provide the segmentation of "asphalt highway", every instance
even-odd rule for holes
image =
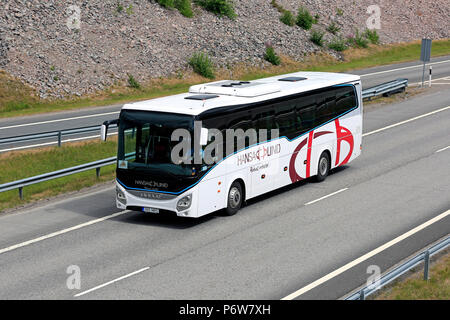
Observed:
[[[99,125],[106,120],[111,120],[117,118],[122,105],[114,105],[104,107],[88,108],[72,111],[58,112],[40,115],[4,119],[0,119],[0,138],[10,137],[31,134],[91,126]],[[363,88],[366,88],[399,78],[408,78],[410,85],[415,86],[421,81],[422,75],[422,64],[418,61],[410,62],[347,72],[361,75],[362,79]],[[442,56],[444,57],[433,58],[429,65],[433,65],[433,79],[437,80],[443,78],[450,76],[450,56]],[[0,144],[0,152],[15,150],[31,146],[46,146],[56,144],[56,138],[42,139],[24,143],[4,144]],[[76,141],[80,139],[95,138],[99,136],[99,132],[95,133],[96,132],[64,137],[62,141],[69,141],[74,138]],[[427,68],[426,79],[428,79],[428,70]]]
[[[448,235],[450,229],[450,88],[444,87],[439,91],[417,96],[412,99],[399,103],[368,109],[364,116],[363,152],[359,158],[342,168],[337,169],[323,183],[303,182],[251,200],[236,216],[226,217],[218,213],[196,220],[123,211],[114,208],[114,186],[91,190],[0,217],[0,299],[281,299],[289,296],[295,299],[338,299],[364,283],[368,277],[367,266],[378,265],[382,272],[430,243]],[[80,289],[68,289],[69,266],[79,266],[81,278]],[[359,258],[399,237],[401,241],[358,263]],[[333,277],[332,272],[354,261],[353,267]],[[319,279],[327,279],[311,287]],[[417,232],[410,232],[421,225]]]

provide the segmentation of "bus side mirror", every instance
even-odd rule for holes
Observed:
[[[107,140],[108,130],[109,126],[112,125],[118,125],[119,123],[119,119],[114,120],[106,121],[101,125],[101,131],[100,136],[102,141],[106,141]]]
[[[201,128],[200,141],[200,145],[203,146],[207,145],[208,141],[208,129],[206,128]]]
[[[103,123],[101,126],[101,135],[100,133],[101,139],[102,141],[106,141],[107,139],[107,134],[108,128],[107,124]]]

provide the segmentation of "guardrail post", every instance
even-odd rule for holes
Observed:
[[[430,256],[429,251],[428,249],[425,253],[424,264],[424,280],[427,281],[429,280],[429,268]]]
[[[96,169],[96,176],[98,180],[100,176],[100,169],[102,168],[99,167],[97,168]]]
[[[19,194],[20,200],[23,200],[23,187],[19,187]]]
[[[360,297],[359,300],[365,300],[365,294],[364,289],[361,289],[360,293]]]
[[[62,141],[62,134],[60,130],[58,133],[58,147],[61,147]]]

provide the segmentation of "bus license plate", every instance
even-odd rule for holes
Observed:
[[[143,208],[143,211],[146,213],[159,213],[159,209],[153,208]]]

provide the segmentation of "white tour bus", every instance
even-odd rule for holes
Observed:
[[[362,105],[360,77],[356,75],[314,72],[300,72],[251,81],[220,81],[192,86],[187,93],[124,105],[118,118],[119,134],[116,191],[116,203],[118,208],[155,213],[170,211],[184,217],[199,217],[220,209],[231,215],[239,210],[244,201],[276,189],[313,176],[319,181],[324,180],[331,169],[348,163],[360,155],[362,147]],[[171,151],[179,141],[171,141],[174,130],[182,128],[194,134],[194,121],[201,121],[202,125],[199,141],[201,151],[214,140],[208,132],[217,129],[223,132],[228,129],[267,129],[270,133],[253,144],[247,136],[232,150],[227,150],[219,160],[211,164],[174,163],[171,159]],[[106,139],[107,127],[112,122],[104,122],[101,138]],[[279,136],[271,137],[270,131],[278,128]]]

